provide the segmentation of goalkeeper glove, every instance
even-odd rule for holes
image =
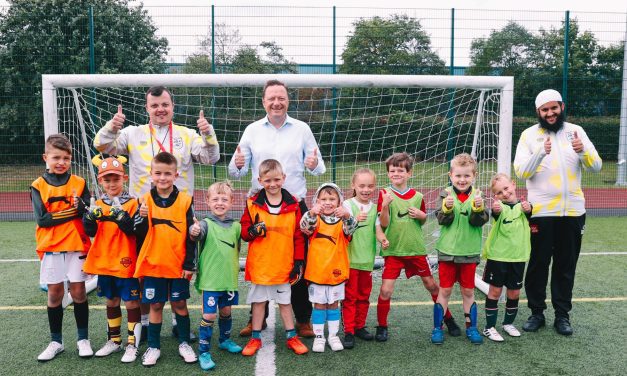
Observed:
[[[260,237],[258,236],[265,237],[266,235],[266,227],[264,222],[262,221],[263,222],[258,222],[249,227],[248,232],[249,236],[254,239],[255,238]]]
[[[114,197],[112,201],[112,205],[110,211],[110,217],[111,217],[118,222],[122,221],[124,218],[126,213],[127,216],[129,214],[125,211],[124,211],[121,205],[118,197]]]
[[[90,205],[87,212],[87,218],[92,221],[95,221],[99,219],[103,216],[103,213],[102,208],[96,205],[94,196],[93,198],[92,196],[90,200]]]
[[[290,285],[293,285],[300,281],[303,275],[304,265],[304,261],[302,260],[296,260],[295,259],[293,268],[289,276],[289,281]]]

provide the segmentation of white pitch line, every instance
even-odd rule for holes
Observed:
[[[275,351],[276,347],[275,340],[276,312],[274,301],[269,301],[268,306],[269,314],[267,320],[267,328],[261,333],[262,345],[256,356],[255,375],[262,376],[273,376],[276,374]]]

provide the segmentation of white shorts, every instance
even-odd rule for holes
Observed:
[[[249,304],[263,302],[273,300],[278,304],[285,305],[291,304],[291,286],[289,283],[273,285],[259,285],[252,283],[248,293],[246,303]]]
[[[85,282],[90,276],[82,271],[87,254],[80,252],[55,252],[53,253],[45,253],[41,261],[40,268],[40,285],[57,284],[65,281],[72,282]]]
[[[332,286],[328,285],[320,285],[313,283],[310,284],[308,288],[309,298],[310,303],[326,304],[331,304],[345,299],[345,282],[341,283],[341,284]]]

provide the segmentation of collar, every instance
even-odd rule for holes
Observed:
[[[59,174],[51,173],[47,168],[43,175],[44,180],[49,184],[53,186],[59,186],[64,185],[68,182],[71,175],[71,174],[69,170],[62,174]]]
[[[269,120],[268,116],[266,115],[264,119],[265,119],[264,125],[270,126],[276,129],[280,129],[287,125],[289,125],[293,124],[293,119],[287,114],[286,113],[286,117],[282,125],[278,128],[275,127]]]
[[[214,222],[220,225],[229,225],[233,223],[234,221],[235,220],[227,215],[224,220],[222,220],[214,215],[213,213],[209,212],[206,218],[213,222]]]
[[[262,207],[265,207],[266,203],[266,193],[265,189],[261,189],[257,195],[253,200],[253,203]],[[282,197],[282,203],[286,205],[290,205],[298,203],[296,202],[294,198],[287,190],[283,189],[281,189]]]
[[[127,191],[123,191],[118,197],[121,205],[127,202],[132,199],[132,198]],[[104,193],[102,197],[103,202],[108,205],[112,206],[112,199],[107,195],[109,194]]]
[[[179,193],[179,192],[178,188],[174,184],[173,189],[173,190],[167,198],[162,198],[158,193],[156,187],[152,187],[150,191],[152,197],[154,202],[157,203],[158,206],[163,207],[169,207],[176,199]],[[160,205],[160,203],[164,203],[165,205],[164,206]]]

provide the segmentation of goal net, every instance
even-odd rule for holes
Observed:
[[[394,152],[408,152],[417,160],[409,184],[424,195],[428,214],[435,210],[439,191],[448,184],[449,161],[456,154],[466,152],[474,156],[479,164],[476,184],[489,198],[488,183],[496,171],[510,173],[513,77],[334,75],[173,75],[43,75],[45,135],[61,132],[68,134],[74,147],[73,172],[85,177],[91,190],[99,194],[94,168],[89,161],[96,152],[92,145],[95,134],[115,113],[119,104],[123,106],[127,126],[144,124],[148,122],[145,106],[145,92],[149,86],[164,85],[172,91],[175,104],[174,122],[194,128],[200,109],[214,126],[221,149],[220,161],[214,166],[196,165],[195,200],[196,211],[202,213],[207,210],[202,193],[211,183],[228,178],[226,168],[247,125],[265,116],[261,100],[263,84],[270,79],[279,79],[288,85],[290,98],[289,115],[310,124],[328,171],[322,176],[306,176],[308,188],[307,204],[311,206],[311,196],[321,182],[334,181],[349,195],[351,175],[357,168],[368,167],[377,173],[379,188],[389,185],[383,161]],[[237,192],[234,216],[240,215],[244,207],[244,198],[250,186],[250,174],[239,181],[232,181]],[[426,244],[432,255],[439,231],[436,219],[431,214],[424,228]]]

